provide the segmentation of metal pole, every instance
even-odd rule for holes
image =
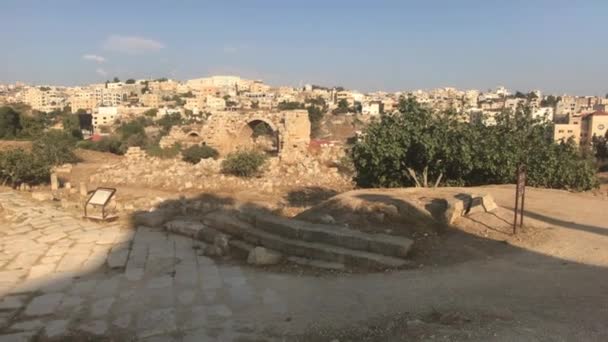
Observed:
[[[517,170],[516,189],[516,194],[515,203],[514,214],[513,233],[514,236],[517,232],[517,228],[519,200],[519,181],[520,177],[519,170],[519,166]]]
[[[525,189],[527,181],[527,169],[525,166],[521,168],[524,175],[524,176],[522,184],[521,204],[520,223],[520,228],[524,227],[523,226],[524,212],[525,190]]]

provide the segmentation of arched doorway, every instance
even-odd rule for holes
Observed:
[[[278,130],[274,126],[273,124],[267,121],[259,119],[255,119],[250,121],[240,130],[237,142],[237,148],[251,148],[259,150],[273,156],[277,156],[280,148],[280,139]]]

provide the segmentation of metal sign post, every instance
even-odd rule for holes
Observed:
[[[517,173],[517,178],[515,200],[514,216],[513,229],[513,235],[517,234],[518,216],[519,214],[519,225],[520,229],[523,225],[525,195],[525,191],[527,176],[527,166],[522,164],[518,166]]]

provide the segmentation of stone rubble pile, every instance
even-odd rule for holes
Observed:
[[[320,186],[345,187],[351,184],[351,178],[341,174],[336,167],[329,167],[315,158],[305,157],[293,163],[283,163],[277,158],[269,158],[260,177],[244,178],[221,174],[221,160],[205,159],[197,164],[192,164],[176,159],[161,159],[147,156],[136,151],[129,154],[118,163],[103,166],[89,179],[91,183],[114,185],[138,185],[183,191],[188,189],[215,190],[244,189],[248,188],[272,192],[276,189],[294,186]]]

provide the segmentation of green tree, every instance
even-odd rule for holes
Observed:
[[[280,110],[289,110],[302,109],[304,108],[304,104],[299,102],[293,101],[282,101],[284,102],[280,102],[277,107],[279,111]]]
[[[127,84],[134,84],[137,82],[133,79],[131,78],[129,79],[128,79],[124,82]]]
[[[0,139],[11,139],[17,136],[18,132],[22,129],[21,122],[21,118],[19,113],[15,111],[12,107],[5,106],[0,108]]]
[[[76,140],[72,135],[60,130],[51,129],[33,141],[32,146],[32,152],[36,157],[46,161],[49,165],[60,165],[66,163],[73,163],[79,161],[79,159],[74,153],[74,149],[76,144]]]
[[[365,131],[362,139],[353,146],[351,153],[356,172],[355,179],[360,186],[371,187],[425,186],[437,183],[452,185],[472,185],[512,183],[515,179],[515,170],[520,163],[528,164],[528,183],[533,186],[586,190],[597,186],[596,169],[593,162],[578,154],[576,148],[569,144],[555,144],[551,136],[551,125],[532,119],[530,110],[522,107],[515,111],[504,111],[496,116],[496,126],[485,126],[480,123],[466,124],[459,121],[456,114],[452,112],[437,113],[419,104],[412,98],[401,98],[397,114],[382,116],[379,121],[372,122]]]
[[[83,139],[83,136],[80,125],[80,119],[78,115],[74,114],[67,114],[63,116],[62,122],[64,131],[76,138],[76,139],[81,140]]]
[[[151,117],[153,118],[157,116],[158,112],[158,109],[154,108],[153,108],[143,112],[144,116]]]
[[[320,134],[321,123],[324,116],[324,110],[314,105],[311,105],[307,107],[307,108],[310,124],[311,122],[311,135],[312,137],[316,137]]]
[[[120,81],[118,77],[114,77],[112,83],[119,83]]]
[[[30,116],[25,116],[21,117],[21,122],[22,128],[19,133],[19,138],[31,139],[35,138],[43,134],[44,130],[48,127],[50,123],[45,113],[35,113]]]
[[[6,151],[0,151],[0,181],[4,184],[8,183],[12,186],[17,186],[23,183],[32,185],[49,181],[51,164],[47,160],[42,158],[37,154],[25,151],[21,149],[14,149]]]

